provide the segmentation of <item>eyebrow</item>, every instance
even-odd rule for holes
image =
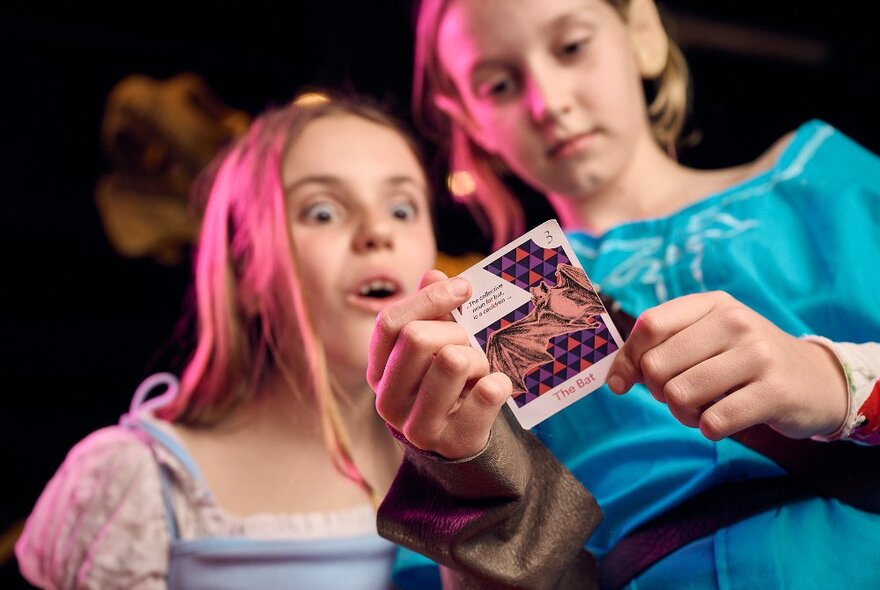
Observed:
[[[591,25],[589,21],[596,9],[593,7],[581,7],[581,8],[567,12],[541,25],[541,35],[550,35],[555,34],[573,24],[578,24]],[[506,65],[509,61],[505,56],[489,56],[472,63],[469,69],[469,77],[474,78],[484,70]]]
[[[592,6],[585,6],[566,13],[547,23],[545,28],[549,32],[556,32],[571,24],[592,24],[590,21],[596,18],[595,14],[597,9]]]
[[[289,194],[300,188],[302,186],[309,184],[339,185],[343,184],[337,177],[328,175],[309,175],[301,178],[289,184],[283,186],[283,190],[285,194]]]
[[[393,187],[404,185],[411,185],[415,188],[423,192],[427,193],[427,186],[422,182],[410,176],[402,175],[398,175],[390,177],[384,181],[384,183]]]
[[[312,184],[317,184],[341,187],[345,187],[346,183],[338,177],[330,175],[310,175],[301,178],[287,185],[282,186],[284,193],[288,195],[305,185]],[[427,194],[427,186],[422,182],[410,176],[404,175],[394,175],[383,180],[383,184],[388,186],[395,187],[409,185]]]

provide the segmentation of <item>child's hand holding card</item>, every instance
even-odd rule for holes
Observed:
[[[508,402],[522,427],[530,428],[604,384],[610,364],[622,343],[622,339],[557,222],[551,219],[496,252],[461,274],[473,287],[472,298],[452,314],[455,320],[465,327],[472,344],[486,354],[491,370],[505,373],[513,382],[513,395]]]

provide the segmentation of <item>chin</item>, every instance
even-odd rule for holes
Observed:
[[[554,193],[564,195],[570,198],[578,200],[589,198],[597,189],[600,183],[600,179],[595,175],[585,171],[578,174],[579,171],[573,171],[569,174],[564,176],[558,176],[552,181]]]

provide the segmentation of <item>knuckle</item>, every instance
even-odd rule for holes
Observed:
[[[715,290],[710,293],[710,295],[717,306],[727,306],[735,303],[736,301],[728,292],[719,290]]]
[[[736,333],[745,333],[749,331],[752,325],[752,314],[747,308],[740,306],[732,306],[724,309],[724,322]]]
[[[474,386],[472,393],[477,395],[483,400],[490,404],[495,405],[499,404],[506,400],[512,392],[512,384],[509,377],[501,373],[497,373],[482,379]]]
[[[410,322],[401,328],[399,339],[406,348],[423,349],[428,345],[429,339],[429,335],[420,323],[416,322]]]
[[[433,309],[441,307],[446,304],[448,299],[447,292],[442,283],[437,283],[428,286],[421,291],[429,308]]]
[[[653,310],[647,310],[641,314],[637,321],[640,332],[641,331],[647,336],[651,338],[657,337],[662,334],[662,322],[660,318],[660,315]]]
[[[648,390],[653,398],[659,402],[667,405],[667,401],[662,391],[659,390],[655,387],[648,385]]]
[[[669,404],[670,410],[679,422],[684,425],[690,427],[696,427],[700,418],[699,413],[689,408],[677,406],[673,404]]]
[[[662,387],[663,394],[670,403],[681,406],[687,406],[691,400],[686,387],[677,380],[671,380]]]
[[[378,313],[376,317],[375,330],[381,335],[392,335],[397,333],[400,328],[392,308],[385,308]]]
[[[378,393],[375,402],[375,408],[378,414],[387,422],[393,425],[392,406],[389,402],[389,396],[383,395],[382,393]]]
[[[428,449],[429,443],[422,434],[421,429],[415,426],[412,421],[408,421],[401,427],[400,431],[409,442],[418,448],[424,450]]]
[[[442,371],[449,374],[458,374],[467,370],[469,365],[469,361],[467,357],[459,347],[455,345],[444,345],[438,352],[435,357],[435,362]]]
[[[749,368],[749,381],[755,384],[772,380],[774,376],[773,370],[775,361],[773,353],[771,349],[771,345],[765,341],[757,340],[743,345],[741,355],[741,362],[746,364]],[[790,379],[792,375],[787,375],[786,378]]]
[[[725,437],[728,426],[723,416],[716,411],[709,410],[704,412],[700,420],[700,426],[701,430],[706,437],[712,440],[719,440]]]
[[[748,353],[752,362],[760,366],[766,366],[774,357],[771,344],[767,340],[761,339],[750,343]]]
[[[643,375],[647,378],[653,380],[660,378],[661,374],[662,361],[660,357],[661,356],[654,348],[645,353],[640,360],[639,367]]]
[[[401,422],[398,415],[391,407],[386,404],[381,405],[377,402],[376,407],[376,411],[383,421],[399,431],[401,427]]]

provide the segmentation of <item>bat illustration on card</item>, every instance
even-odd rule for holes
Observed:
[[[461,274],[473,285],[472,298],[452,313],[454,317],[467,330],[472,344],[486,354],[491,370],[505,373],[513,384],[513,394],[508,403],[522,426],[530,428],[604,384],[608,369],[622,341],[595,289],[580,264],[557,222],[551,219],[497,251]]]

